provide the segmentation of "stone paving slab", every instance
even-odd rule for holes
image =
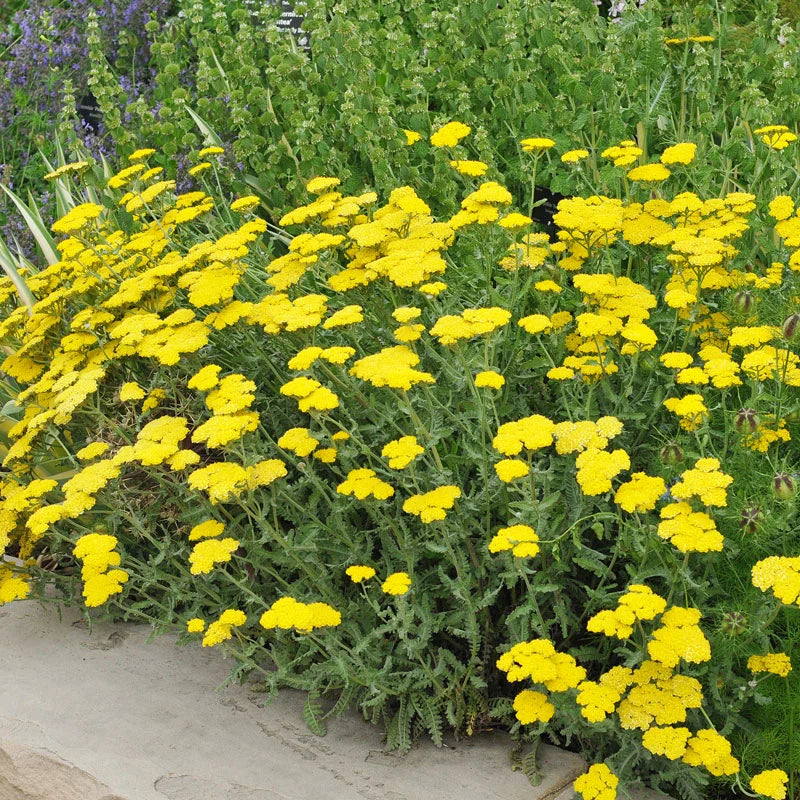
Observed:
[[[384,751],[380,730],[353,713],[330,722],[326,738],[310,734],[302,720],[302,694],[284,691],[266,708],[262,697],[245,686],[222,686],[233,664],[218,651],[197,646],[176,647],[172,637],[149,638],[148,626],[95,623],[91,635],[77,608],[65,610],[61,616],[32,602],[17,602],[0,607],[0,800],[410,800],[572,800],[571,782],[586,769],[581,757],[543,744],[539,749],[542,784],[533,788],[522,774],[509,768],[510,739],[504,733],[485,734],[438,749],[426,740],[403,756]]]

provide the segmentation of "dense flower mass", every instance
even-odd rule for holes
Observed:
[[[714,142],[692,143],[689,131],[649,132],[598,146],[562,134],[514,139],[515,161],[495,158],[478,123],[442,122],[429,131],[417,115],[394,131],[399,174],[415,184],[374,190],[359,176],[310,158],[304,142],[285,141],[276,159],[296,147],[300,205],[283,213],[255,178],[251,195],[226,190],[238,154],[215,144],[190,154],[191,191],[181,191],[157,150],[142,146],[113,174],[86,160],[49,169],[64,209],[48,261],[0,278],[4,472],[0,485],[0,543],[11,558],[0,567],[0,603],[23,599],[49,580],[114,613],[165,619],[260,671],[269,690],[290,684],[310,691],[303,717],[319,728],[318,695],[341,690],[337,711],[351,701],[388,725],[391,746],[406,747],[417,730],[441,737],[443,721],[468,734],[489,718],[537,735],[551,727],[611,756],[574,782],[582,798],[611,800],[635,769],[658,769],[690,793],[713,777],[726,789],[771,764],[745,749],[737,719],[757,720],[777,691],[794,691],[784,616],[800,603],[800,559],[791,547],[798,477],[792,447],[798,436],[800,225],[796,200],[779,167],[791,130],[756,130],[747,156],[765,167],[761,183],[717,186],[695,177],[720,155]],[[752,790],[777,798],[785,781],[768,769],[752,779]],[[552,188],[552,224],[541,224]]]

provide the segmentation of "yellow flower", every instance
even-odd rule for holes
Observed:
[[[403,469],[411,463],[417,457],[424,452],[424,448],[419,445],[415,436],[405,436],[387,443],[383,448],[381,454],[384,458],[388,458],[389,467],[393,469]]]
[[[676,760],[682,757],[686,750],[687,743],[692,734],[686,727],[661,727],[655,726],[648,729],[643,733],[642,744],[647,750],[656,755],[662,755],[672,760]]]
[[[388,576],[381,586],[382,591],[387,594],[398,596],[405,595],[409,590],[411,586],[411,580],[408,574],[404,572],[395,572]]]
[[[405,134],[407,146],[411,146],[422,138],[421,134],[412,130],[402,129],[404,134]]]
[[[531,217],[517,212],[513,212],[508,214],[498,221],[499,226],[509,230],[514,230],[526,227],[532,224],[533,221]]]
[[[785,678],[792,669],[791,661],[788,655],[784,653],[768,653],[762,656],[754,655],[748,659],[747,666],[753,673],[768,672]]]
[[[260,199],[254,195],[247,195],[236,200],[231,203],[230,208],[233,211],[238,212],[242,212],[250,210],[255,207],[260,203]]]
[[[555,707],[547,701],[547,696],[543,693],[531,690],[523,690],[514,699],[513,706],[516,716],[520,723],[525,724],[531,724],[539,721],[544,722],[548,722],[552,717],[555,711]]]
[[[197,175],[206,170],[212,167],[211,163],[207,161],[203,161],[190,168],[188,171],[189,175],[193,176]]]
[[[587,773],[577,778],[573,784],[574,791],[579,793],[584,800],[616,800],[617,794],[618,779],[605,764],[595,764],[590,767]]]
[[[189,541],[195,541],[206,538],[210,538],[218,536],[223,532],[225,527],[223,523],[216,520],[210,519],[194,526],[189,533]]]
[[[209,625],[202,641],[202,647],[214,646],[231,638],[232,634],[232,628],[244,625],[246,621],[246,615],[243,611],[236,609],[228,609],[221,614],[220,618]]]
[[[574,149],[566,152],[561,156],[561,161],[565,163],[576,163],[588,157],[589,153],[586,149]]]
[[[521,145],[524,152],[538,152],[550,149],[555,145],[555,141],[547,137],[534,137],[521,140]]]
[[[657,163],[640,165],[627,173],[627,177],[632,181],[651,182],[659,182],[668,178],[672,174],[663,164]]]
[[[346,575],[355,583],[360,583],[375,576],[376,572],[374,568],[362,565],[354,565],[349,567],[345,571]]]
[[[757,793],[776,800],[784,800],[787,796],[787,791],[788,775],[784,770],[777,769],[763,771],[755,775],[750,781],[750,787]]]
[[[422,312],[420,308],[412,306],[402,306],[397,308],[392,312],[392,316],[397,322],[405,324],[411,322],[419,317]]]
[[[94,442],[87,445],[76,453],[77,458],[82,461],[86,461],[91,460],[105,453],[109,449],[110,445],[106,442]]]
[[[471,132],[471,128],[463,123],[455,121],[451,121],[440,128],[430,136],[430,143],[436,147],[454,147],[462,139]]]
[[[153,148],[142,148],[135,150],[131,155],[127,156],[129,161],[134,162],[144,160],[155,153],[157,151]]]
[[[56,233],[63,234],[70,234],[80,231],[101,214],[103,210],[102,206],[92,203],[83,203],[73,208],[52,225],[51,230]]]
[[[632,513],[636,511],[641,512],[653,510],[658,500],[666,491],[666,485],[664,479],[659,476],[649,476],[645,473],[638,472],[632,474],[629,481],[620,485],[614,497],[614,501],[626,511]]]
[[[661,163],[666,165],[673,164],[689,164],[695,159],[697,144],[683,142],[666,148],[660,158]]]
[[[494,553],[510,550],[515,557],[522,558],[535,556],[539,551],[539,537],[530,526],[519,524],[499,529],[488,545],[489,552]]]
[[[209,146],[202,149],[198,152],[198,157],[203,158],[214,155],[220,155],[224,153],[224,149],[219,146]]]
[[[692,766],[703,766],[714,776],[732,775],[739,771],[739,761],[731,755],[731,745],[727,739],[712,729],[701,729],[687,742],[687,748],[682,760]]]
[[[307,633],[317,628],[324,627],[338,626],[341,622],[341,614],[328,604],[318,602],[307,604],[290,597],[282,597],[275,601],[269,610],[263,613],[258,623],[265,629],[279,628],[284,629],[294,629],[300,633]]]
[[[486,388],[501,389],[505,384],[505,378],[500,374],[493,370],[479,372],[475,377],[474,381],[476,388]]]
[[[363,321],[363,308],[359,305],[349,305],[335,312],[327,319],[323,325],[325,330],[359,323]]]
[[[205,631],[205,621],[200,618],[193,618],[187,621],[187,631],[191,633],[197,633]]]
[[[530,469],[527,463],[518,459],[503,459],[494,465],[495,470],[500,480],[507,483],[529,474]]]
[[[454,160],[450,162],[450,166],[463,175],[474,177],[478,177],[484,175],[488,169],[488,165],[483,162],[474,160]]]
[[[210,573],[215,564],[229,562],[233,553],[239,546],[239,541],[231,538],[219,539],[204,539],[195,545],[189,557],[191,566],[190,571],[193,575]]]
[[[313,452],[319,444],[319,440],[311,436],[308,428],[297,427],[287,430],[277,441],[277,445],[282,448],[290,450],[298,456],[302,458],[307,456]]]
[[[347,496],[355,496],[358,500],[363,500],[371,496],[378,500],[384,500],[394,496],[394,490],[392,486],[378,478],[373,470],[364,468],[351,470],[348,474],[346,480],[339,484],[336,489],[337,493]]]
[[[403,507],[404,512],[419,516],[423,523],[428,524],[434,521],[440,521],[446,519],[446,510],[453,508],[456,499],[461,497],[461,491],[458,487],[450,485],[444,485],[426,493],[412,496],[405,500]]]
[[[126,402],[141,399],[145,397],[145,391],[135,382],[125,382],[120,389],[119,398],[121,402]]]

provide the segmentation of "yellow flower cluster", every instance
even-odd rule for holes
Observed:
[[[436,383],[432,374],[413,368],[420,363],[420,357],[404,344],[383,349],[379,352],[356,361],[350,370],[350,374],[368,382],[374,386],[395,388],[407,391],[414,385],[418,383]]]
[[[548,722],[552,717],[555,711],[555,707],[547,701],[547,695],[541,692],[530,690],[523,690],[516,695],[513,702],[513,707],[516,717],[521,724],[532,724],[539,721],[544,722]]]
[[[784,653],[768,653],[762,656],[758,655],[750,656],[747,663],[747,668],[754,673],[768,672],[783,677],[787,677],[792,668],[791,661],[788,655]]]
[[[654,630],[647,648],[651,659],[668,667],[677,667],[681,660],[690,663],[700,663],[710,660],[711,656],[710,644],[698,624],[701,617],[700,610],[673,606],[661,616],[661,627]]]
[[[683,756],[683,761],[692,766],[703,766],[714,776],[732,775],[738,772],[740,767],[739,761],[732,756],[730,742],[724,737],[712,729],[704,729],[699,731],[688,740],[685,754]]]
[[[339,484],[336,488],[337,493],[347,496],[355,496],[358,500],[363,500],[371,496],[378,500],[384,500],[394,496],[394,490],[392,486],[378,478],[373,470],[365,468],[360,468],[349,471],[346,480]]]
[[[673,544],[681,552],[720,552],[723,548],[723,537],[719,532],[714,521],[707,513],[694,511],[689,503],[683,502],[669,504],[661,509],[660,515],[662,519],[657,528],[657,535]]]
[[[477,189],[465,197],[461,203],[461,208],[448,222],[449,227],[455,231],[472,224],[487,224],[497,221],[500,216],[500,208],[510,205],[513,198],[509,191],[497,182],[490,181],[481,184]]]
[[[498,530],[487,547],[491,553],[501,552],[511,550],[513,555],[518,558],[533,557],[539,552],[539,538],[534,529],[529,526],[521,524],[516,524]]]
[[[600,679],[618,690],[620,694],[628,692],[618,706],[617,714],[623,729],[646,731],[653,726],[665,726],[685,722],[688,709],[700,708],[702,703],[702,692],[700,682],[688,676],[675,674],[666,665],[652,661],[645,661],[634,671],[623,667],[615,667]]]
[[[315,602],[308,604],[299,601],[291,597],[282,597],[275,601],[268,611],[264,612],[260,617],[259,624],[266,629],[278,628],[287,630],[293,629],[300,633],[308,633],[317,628],[338,626],[341,622],[341,613],[325,603]]]
[[[680,426],[685,430],[690,431],[697,430],[707,418],[708,410],[701,395],[697,394],[688,394],[681,398],[669,398],[663,403],[666,408],[676,414],[679,419]]]
[[[188,558],[191,565],[190,572],[194,575],[210,573],[216,564],[229,562],[233,554],[239,547],[240,541],[227,537],[223,539],[206,538],[196,544]]]
[[[630,468],[630,458],[625,450],[619,449],[611,451],[590,447],[578,455],[576,459],[577,472],[576,477],[582,492],[588,496],[600,495],[610,491],[612,487],[611,480],[622,471]]]
[[[634,140],[624,140],[618,145],[607,148],[601,153],[601,157],[613,161],[614,165],[619,167],[628,166],[636,161],[643,153],[641,149]]]
[[[391,574],[385,579],[381,585],[381,589],[385,594],[389,594],[395,596],[401,596],[406,594],[410,589],[412,582],[410,576],[404,572],[396,572]]]
[[[459,315],[449,315],[439,318],[430,330],[430,334],[438,339],[441,345],[452,345],[463,339],[468,339],[480,335],[488,334],[502,327],[508,323],[511,317],[511,313],[504,309],[495,307],[479,309],[467,309]]]
[[[460,488],[450,485],[443,485],[426,493],[413,495],[406,499],[403,505],[403,510],[420,518],[421,522],[429,524],[435,521],[440,521],[446,519],[446,511],[453,508],[456,499],[462,496]]]
[[[571,688],[575,688],[586,676],[586,671],[575,663],[575,659],[570,655],[557,652],[552,642],[546,639],[537,639],[515,645],[507,652],[500,656],[496,663],[497,668],[505,673],[509,683],[528,679],[536,683],[543,684],[550,692],[564,692]]]
[[[4,563],[0,563],[0,606],[9,602],[27,597],[30,591],[30,586],[25,578],[15,575],[11,567]]]
[[[202,647],[210,647],[219,644],[231,638],[233,634],[233,629],[244,625],[246,621],[246,615],[243,611],[236,609],[228,609],[221,613],[219,618],[211,623],[208,627],[202,640]],[[203,630],[201,627],[198,632]]]
[[[787,785],[789,778],[785,771],[777,769],[763,771],[753,776],[750,781],[750,788],[754,791],[773,800],[784,800],[787,796]]]
[[[757,562],[751,570],[753,585],[764,592],[771,590],[777,599],[787,605],[800,604],[800,557],[770,556]]]
[[[436,147],[453,147],[457,145],[459,141],[465,137],[471,132],[471,128],[463,123],[456,121],[451,121],[439,128],[436,132],[431,135],[430,140],[431,144]]]
[[[336,394],[316,380],[305,376],[300,376],[289,381],[281,386],[279,390],[281,394],[298,399],[298,409],[303,412],[332,410],[339,407],[339,399]]]
[[[212,505],[227,502],[249,490],[268,485],[287,474],[286,465],[278,459],[267,459],[246,468],[233,462],[213,462],[193,471],[188,478],[188,487],[206,492]]]
[[[634,623],[639,620],[651,620],[663,612],[666,607],[666,601],[644,584],[631,584],[623,595],[619,598],[617,607],[613,609],[600,611],[589,619],[587,625],[587,630],[591,632],[602,633],[607,636],[626,639],[632,635]]]
[[[376,572],[374,568],[362,565],[354,565],[349,567],[345,571],[346,575],[355,583],[360,583],[375,576]]]
[[[83,562],[81,575],[84,582],[83,593],[86,607],[95,607],[104,604],[111,596],[122,592],[122,585],[128,581],[129,574],[121,569],[108,570],[109,566],[117,567],[121,561],[119,553],[114,551],[118,541],[115,537],[107,534],[91,533],[80,537],[73,549],[73,554]]]
[[[632,473],[630,481],[620,485],[615,494],[614,499],[619,506],[630,513],[652,511],[655,507],[657,502],[666,491],[666,485],[664,479],[659,476],[650,476],[642,472]]]
[[[578,777],[573,783],[573,788],[585,800],[616,800],[617,796],[618,777],[604,764],[593,764],[589,769],[587,773]]]
[[[420,455],[424,452],[424,448],[419,445],[415,436],[405,436],[387,443],[382,449],[381,454],[384,458],[388,458],[388,464],[390,468],[400,470],[406,467]]]
[[[788,126],[782,124],[765,126],[758,128],[753,131],[755,135],[759,136],[762,142],[772,149],[777,150],[783,150],[791,143],[797,140],[797,135],[789,130]]]

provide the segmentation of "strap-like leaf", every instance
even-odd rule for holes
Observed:
[[[30,209],[14,192],[4,185],[0,184],[0,188],[6,193],[18,208],[49,265],[55,264],[61,260],[60,256],[55,248],[55,242],[43,222],[34,201]]]

